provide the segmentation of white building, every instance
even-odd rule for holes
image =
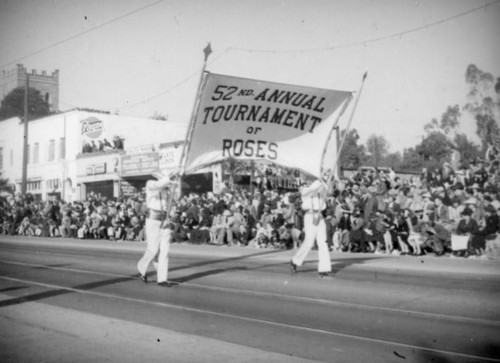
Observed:
[[[98,192],[109,197],[132,194],[140,190],[154,171],[177,166],[180,159],[182,146],[186,136],[187,124],[142,118],[135,118],[75,110],[31,121],[28,128],[28,144],[27,191],[37,198],[45,199],[51,196],[57,196],[69,201],[85,199],[89,192]],[[0,121],[0,177],[15,185],[16,192],[21,191],[22,173],[24,125],[18,117]],[[84,144],[108,140],[112,145],[117,136],[124,144],[122,149],[110,149],[83,153]]]

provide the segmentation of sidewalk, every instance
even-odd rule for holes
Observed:
[[[415,256],[378,255],[371,253],[345,253],[331,252],[332,268],[336,269],[336,265],[342,265],[345,270],[347,264],[349,269],[402,271],[417,273],[430,273],[461,274],[496,277],[500,277],[500,260],[494,260],[478,258],[457,258],[446,256],[437,257],[433,255]],[[241,247],[216,246],[203,244],[199,245],[186,243],[172,243],[171,248],[171,255],[188,255],[206,256],[211,259],[252,258],[277,262],[288,263],[295,252],[294,250],[260,249]],[[122,252],[140,255],[144,252],[145,242],[120,242],[104,240],[87,240],[12,236],[0,235],[0,245],[5,242],[25,245],[63,247],[70,247],[74,249],[95,249],[109,252],[118,250]],[[312,250],[307,257],[307,261],[317,259],[317,251]]]

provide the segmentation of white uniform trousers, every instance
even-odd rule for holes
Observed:
[[[318,247],[318,273],[331,272],[331,262],[329,250],[327,243],[326,226],[323,217],[315,227],[313,221],[313,213],[306,213],[304,216],[304,226],[305,238],[299,249],[292,259],[293,264],[301,267],[307,255],[313,247],[315,240],[316,240]]]
[[[161,226],[162,222],[154,219],[147,218],[145,225],[147,241],[147,245],[145,253],[138,263],[137,268],[142,275],[146,275],[149,266],[158,253],[157,276],[157,283],[167,282],[168,272],[168,256],[172,234],[171,229],[162,229]]]

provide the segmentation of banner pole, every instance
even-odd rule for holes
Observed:
[[[183,148],[180,160],[179,161],[178,170],[180,170],[178,177],[178,183],[180,187],[180,192],[182,195],[182,176],[184,175],[186,162],[183,161],[189,148],[194,127],[194,121],[197,111],[199,103],[202,85],[203,81],[208,58],[212,52],[210,43],[204,48],[204,60],[198,85],[195,100],[192,111],[190,121],[187,132],[187,137],[186,141],[183,145]],[[169,216],[171,211],[174,195],[176,191],[178,185],[174,185],[173,189],[170,191],[167,204],[167,216]]]
[[[183,146],[183,150],[180,159],[178,168],[181,169],[181,176],[184,174],[187,162],[187,153],[189,152],[190,146],[191,141],[194,129],[195,119],[200,101],[201,95],[201,90],[205,73],[208,58],[212,51],[210,43],[204,48],[204,55],[205,53],[204,61],[202,66],[200,78],[198,84],[197,91],[190,118],[190,121],[187,132],[187,137],[186,141]]]
[[[356,109],[358,104],[367,75],[368,72],[365,72],[363,76],[362,81],[357,94],[356,97],[348,122],[346,130],[341,142],[340,146],[338,149],[337,157],[334,166],[335,169],[339,163],[340,156],[345,140],[350,128],[354,115]]]
[[[333,131],[338,127],[339,120],[342,116],[350,103],[352,99],[352,93],[349,97],[344,103],[341,110],[338,114],[334,124],[333,125],[329,132],[327,140],[326,140],[321,159],[320,176],[321,177],[324,171],[323,165],[325,156],[327,151],[328,143],[329,145],[332,135]],[[332,168],[332,173],[334,169],[335,168]]]

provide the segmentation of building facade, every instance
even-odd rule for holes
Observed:
[[[39,200],[55,197],[69,201],[86,199],[89,193],[97,193],[110,198],[131,195],[141,190],[154,171],[178,167],[187,129],[187,124],[140,118],[135,118],[75,110],[34,120],[29,122],[28,135],[27,191]],[[0,176],[15,186],[16,192],[21,191],[24,126],[19,117],[0,121]]]
[[[26,79],[29,75],[29,87],[38,90],[47,102],[48,102],[51,112],[58,112],[59,108],[59,70],[56,70],[49,75],[45,70],[40,73],[33,69],[30,74],[22,64],[17,64],[15,69],[8,71],[3,70],[0,73],[0,99],[3,99],[9,92],[18,87],[25,87]]]

